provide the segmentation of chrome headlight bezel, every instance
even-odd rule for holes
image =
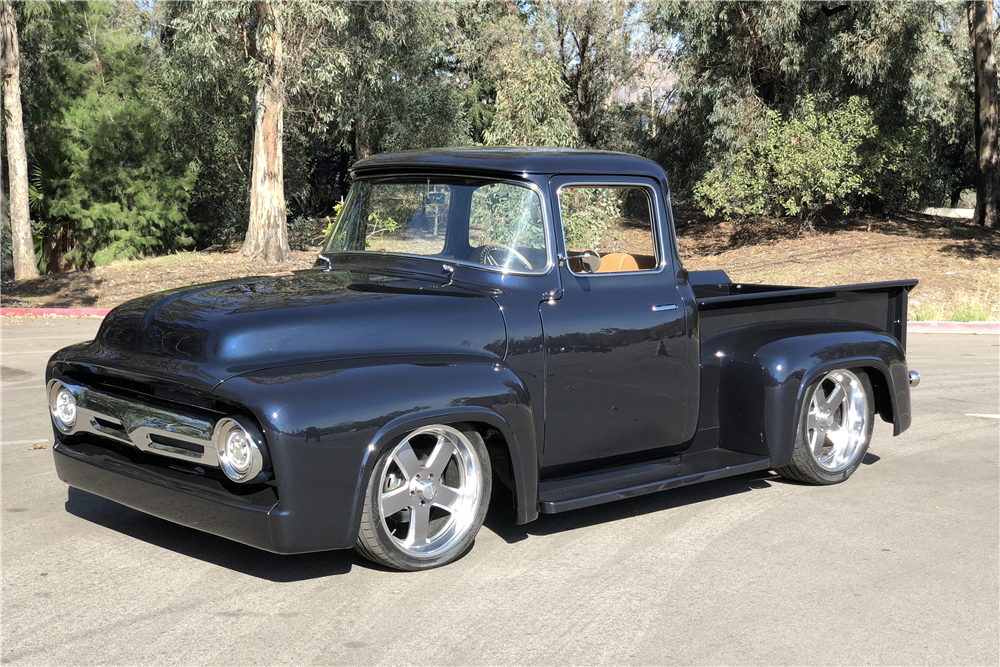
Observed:
[[[266,450],[263,444],[263,439],[257,429],[233,417],[226,417],[219,421],[215,430],[214,442],[217,451],[219,466],[227,477],[234,482],[245,483],[257,479],[264,469],[266,461]],[[237,457],[231,451],[233,443],[240,444],[248,450],[247,464],[241,464]]]
[[[61,382],[56,381],[51,384],[48,394],[48,400],[50,412],[50,416],[54,424],[59,431],[65,434],[69,434],[73,432],[75,426],[79,415],[77,402],[77,398],[71,390]],[[60,414],[60,398],[65,396],[69,398],[69,404],[72,405],[72,419],[67,422],[63,418],[64,415]],[[64,400],[63,405],[67,405]]]

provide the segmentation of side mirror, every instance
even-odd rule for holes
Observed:
[[[565,262],[569,260],[579,260],[581,270],[585,273],[596,273],[599,269],[601,265],[601,259],[598,252],[588,250],[580,253],[561,255],[558,256],[560,267]]]
[[[586,251],[579,256],[582,269],[586,273],[596,273],[600,269],[601,263],[601,258],[596,252]]]

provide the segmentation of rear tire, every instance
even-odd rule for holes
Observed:
[[[807,388],[799,413],[798,426],[791,462],[775,471],[784,477],[809,484],[824,485],[840,483],[849,478],[859,466],[866,452],[871,438],[874,421],[874,394],[871,382],[866,373],[859,369],[838,369],[828,372]]]
[[[492,477],[489,455],[482,437],[470,426],[462,424],[452,426],[436,424],[416,429],[382,454],[374,467],[367,489],[356,550],[370,560],[394,569],[413,571],[438,567],[458,558],[470,548],[485,518],[491,493]]]

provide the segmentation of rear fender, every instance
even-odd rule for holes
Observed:
[[[777,329],[770,326],[752,328],[731,338],[720,372],[719,416],[720,444],[723,448],[770,457],[772,468],[788,464],[792,454],[800,407],[807,387],[825,373],[836,368],[862,368],[870,375],[875,389],[876,408],[883,420],[894,423],[894,436],[908,428],[911,420],[909,386],[904,352],[896,338],[882,332],[837,330],[817,333],[817,327],[796,330],[788,327]]]
[[[281,510],[296,516],[297,520],[282,522],[296,531],[295,543],[309,543],[303,551],[352,547],[356,541],[367,484],[379,455],[410,430],[433,423],[478,422],[497,428],[507,442],[515,485],[515,498],[518,524],[537,518],[537,460],[533,413],[528,392],[516,374],[501,361],[472,358],[404,363],[394,360],[372,360],[302,365],[249,373],[226,381],[215,390],[219,395],[247,406],[261,423],[273,462]]]

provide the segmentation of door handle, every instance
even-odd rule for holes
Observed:
[[[654,305],[651,309],[655,312],[674,310],[679,307],[675,304],[666,304],[664,305]]]

